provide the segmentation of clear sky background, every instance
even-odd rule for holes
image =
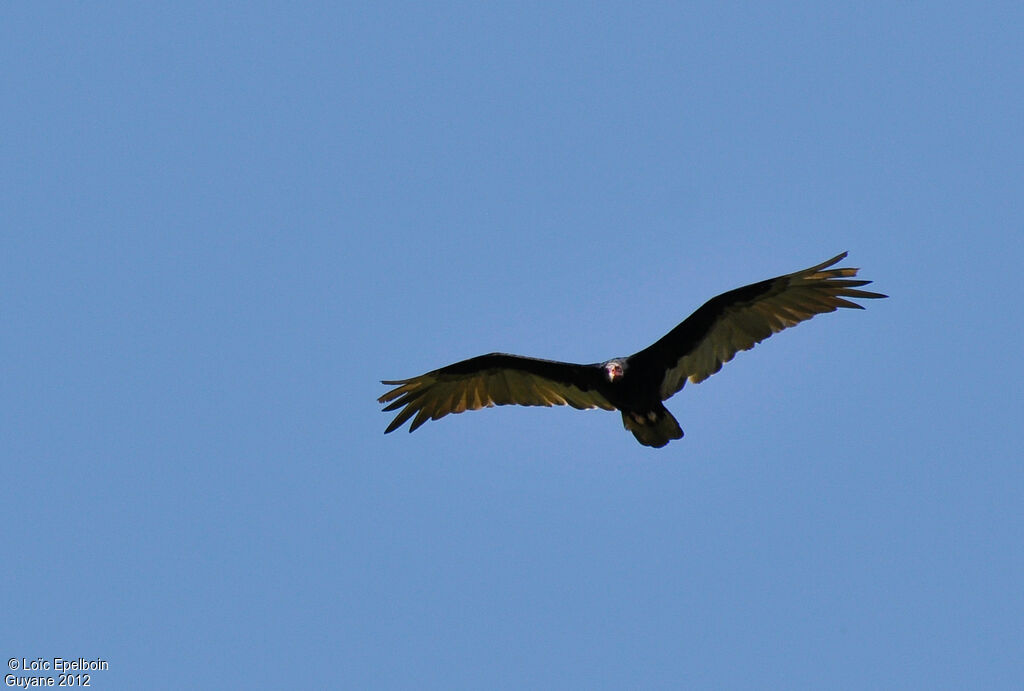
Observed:
[[[1024,675],[1024,510],[1021,270],[1024,265],[1024,12],[1019,3],[191,3],[7,3],[0,14],[0,317],[0,452],[3,458],[0,656],[105,658],[111,670],[93,675],[93,688],[1018,688]],[[822,261],[843,250],[889,300],[824,316],[776,336],[668,402],[687,436],[658,451],[639,446],[615,412],[512,408],[485,410],[385,436],[379,379],[406,377],[492,350],[589,363],[628,354],[653,342],[713,294]]]

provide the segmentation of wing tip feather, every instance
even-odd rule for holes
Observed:
[[[846,258],[848,255],[848,251],[844,251],[839,254],[826,261],[798,273],[815,273],[832,266]]]

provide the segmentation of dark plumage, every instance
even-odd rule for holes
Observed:
[[[726,292],[712,299],[652,345],[628,357],[583,365],[494,353],[458,362],[410,379],[381,382],[394,388],[379,398],[379,402],[388,404],[383,411],[399,411],[385,431],[390,433],[411,418],[410,433],[429,419],[436,420],[448,414],[507,404],[535,406],[568,405],[578,409],[599,408],[621,411],[624,425],[644,446],[661,447],[684,434],[662,402],[683,388],[687,380],[696,384],[713,375],[740,350],[747,350],[770,335],[819,314],[841,308],[864,308],[844,298],[885,298],[881,294],[858,289],[871,281],[853,279],[858,268],[829,268],[847,256],[845,252],[821,264]]]

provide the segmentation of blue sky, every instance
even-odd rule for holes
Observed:
[[[17,3],[0,12],[0,80],[5,102],[0,150],[0,315],[0,444],[7,481],[0,506],[4,551],[0,653],[13,658],[105,658],[111,669],[93,676],[94,688],[1007,688],[1024,677],[1024,469],[1021,462],[1021,265],[1024,260],[1024,11],[1015,3],[627,3],[277,3]],[[818,319],[772,338],[667,403],[687,434],[660,451],[639,446],[614,412],[504,408],[459,416],[384,437],[380,379],[408,377],[475,354],[502,351],[587,363],[630,353],[650,344],[715,293],[811,265],[842,251],[891,299]]]

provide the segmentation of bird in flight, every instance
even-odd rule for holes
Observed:
[[[409,379],[381,381],[393,388],[378,399],[386,411],[399,411],[384,432],[389,434],[411,418],[410,433],[429,420],[436,420],[449,414],[508,404],[535,406],[568,405],[578,409],[620,410],[625,428],[633,433],[640,444],[660,448],[684,433],[663,402],[682,389],[687,381],[698,383],[714,374],[740,350],[747,350],[778,331],[838,308],[864,308],[847,298],[883,298],[888,296],[859,289],[872,281],[854,279],[858,268],[830,268],[846,257],[845,252],[825,262],[806,269],[744,286],[714,297],[652,345],[632,355],[592,364],[576,364],[498,353],[476,356]]]

